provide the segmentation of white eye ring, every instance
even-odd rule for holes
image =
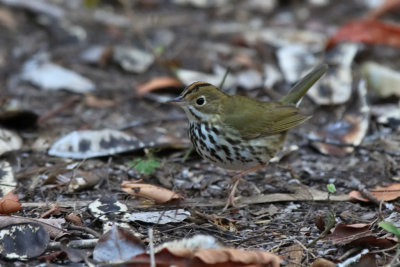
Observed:
[[[201,106],[205,105],[206,103],[206,98],[204,96],[200,96],[200,97],[196,99],[196,105]]]

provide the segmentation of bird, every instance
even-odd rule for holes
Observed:
[[[234,206],[235,192],[239,182],[246,174],[256,171],[266,166],[270,160],[282,149],[288,130],[303,123],[312,116],[301,113],[298,107],[303,97],[316,81],[318,81],[328,68],[327,64],[320,64],[312,70],[295,84],[288,94],[276,101],[262,101],[244,96],[227,94],[212,84],[200,81],[192,83],[183,90],[179,96],[167,102],[177,105],[183,109],[189,121],[189,137],[194,148],[201,157],[217,166],[230,170],[241,171],[231,179],[231,190],[226,204],[223,210],[227,209],[230,205]]]

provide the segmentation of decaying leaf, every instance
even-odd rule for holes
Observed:
[[[350,244],[356,246],[365,247],[374,246],[382,248],[386,248],[394,246],[396,242],[393,240],[385,237],[381,238],[372,233],[370,229],[371,226],[368,224],[361,224],[363,223],[355,224],[347,224],[339,223],[335,228],[332,234],[328,235],[327,234],[327,238],[333,242],[334,244],[338,244],[343,245]]]
[[[12,259],[27,260],[25,259],[36,257],[42,254],[45,250],[47,246],[50,239],[48,234],[40,224],[34,223],[23,223],[19,224],[16,224],[5,227],[0,230],[0,243],[2,244],[0,247],[0,255],[8,259]]]
[[[379,201],[391,201],[396,199],[400,197],[400,184],[392,184],[392,185],[385,187],[378,187],[374,189],[369,191],[369,193],[375,197]],[[349,193],[349,197],[365,202],[369,202],[369,200],[365,198],[361,195],[359,191],[353,191]]]
[[[144,252],[145,250],[144,246],[140,240],[127,231],[119,228],[114,225],[111,230],[104,234],[99,240],[93,252],[93,259],[99,262],[118,262],[125,261],[140,254]]]
[[[225,266],[229,267],[244,266],[254,267],[259,266],[267,266],[278,267],[281,260],[279,257],[271,253],[259,250],[248,250],[225,248],[220,245],[213,236],[197,235],[192,237],[165,243],[155,248],[155,260],[156,264],[164,264],[168,266],[174,265],[184,267],[217,266]],[[137,256],[129,262],[145,263],[150,261],[150,254],[144,253]]]
[[[65,219],[61,218],[52,218],[48,219],[38,218],[33,218],[14,216],[2,216],[0,222],[0,228],[7,227],[11,225],[14,225],[24,223],[37,223],[43,226],[45,230],[49,235],[50,237],[54,239],[59,238],[67,232],[63,230],[62,225],[65,224]]]
[[[115,198],[111,197],[103,197],[101,198],[96,200],[91,203],[90,203],[88,207],[90,212],[95,216],[104,221],[108,221],[110,219],[107,217],[113,217],[113,215],[118,214],[122,212],[126,212],[128,209],[126,205],[116,200]]]
[[[233,267],[240,266],[247,267],[266,266],[279,267],[281,259],[277,256],[271,253],[259,250],[246,250],[226,248],[216,249],[188,250],[190,249],[172,250],[165,248],[155,254],[155,259],[156,263],[186,267],[215,266],[220,266]],[[133,259],[139,262],[145,260],[150,261],[150,256],[147,254],[141,254]]]
[[[130,215],[129,220],[132,221],[140,221],[148,223],[162,224],[175,223],[181,222],[186,219],[191,215],[189,211],[185,211],[184,209],[179,209],[175,210],[165,210],[159,211],[139,212],[135,212]]]
[[[184,198],[176,193],[165,188],[160,187],[149,184],[141,184],[136,182],[128,181],[123,181],[121,188],[123,191],[136,197],[143,197],[154,201],[155,203],[160,204],[169,202],[173,200],[180,200]]]
[[[368,224],[361,224],[363,223],[355,224],[345,224],[339,223],[335,228],[332,234],[328,235],[327,237],[328,239],[333,241],[334,244],[347,244],[352,242],[353,241],[366,236],[370,236],[373,234],[370,230],[370,225]]]
[[[146,144],[135,137],[116,130],[108,129],[104,129],[102,130],[88,130],[74,131],[56,141],[51,147],[48,153],[53,156],[81,159],[111,155],[124,152],[142,149],[153,144],[152,142]]]
[[[302,246],[298,244],[295,244],[285,248],[284,253],[285,258],[289,263],[290,261],[289,267],[290,265],[294,266],[298,265],[299,267],[301,264],[301,263],[303,256],[304,250]]]
[[[0,214],[9,214],[21,210],[21,203],[17,200],[19,200],[18,194],[14,194],[13,191],[8,192],[3,198],[0,199]]]

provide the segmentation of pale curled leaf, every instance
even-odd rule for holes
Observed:
[[[143,197],[149,199],[154,200],[155,203],[160,204],[168,202],[174,200],[179,200],[184,198],[180,195],[167,189],[149,184],[141,184],[129,181],[123,181],[121,188],[123,191],[136,197]]]

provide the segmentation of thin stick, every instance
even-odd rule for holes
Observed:
[[[230,72],[230,68],[228,67],[219,86],[219,88],[222,88],[225,82],[227,77]]]
[[[149,241],[150,255],[150,266],[152,267],[156,267],[155,260],[154,244],[153,239],[153,230],[154,229],[150,228],[148,230]]]

